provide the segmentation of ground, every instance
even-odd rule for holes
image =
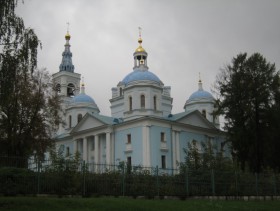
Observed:
[[[33,211],[48,211],[65,210],[70,211],[74,210],[85,211],[83,210],[100,211],[107,210],[114,211],[123,210],[128,211],[132,210],[134,211],[157,210],[164,211],[170,210],[174,211],[179,210],[200,210],[198,211],[225,210],[229,211],[232,210],[280,210],[280,201],[237,201],[233,200],[229,201],[223,200],[212,200],[190,199],[184,200],[172,199],[166,199],[162,200],[158,199],[150,200],[146,199],[118,198],[105,197],[95,198],[66,198],[44,197],[0,197],[0,210]]]

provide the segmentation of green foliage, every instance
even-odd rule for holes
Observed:
[[[34,154],[38,158],[43,159],[43,155],[47,148],[51,146],[53,142],[52,138],[54,129],[57,128],[61,120],[58,114],[60,109],[59,100],[58,96],[52,94],[52,86],[50,74],[45,70],[35,70],[37,65],[37,52],[38,48],[41,44],[38,38],[32,29],[25,27],[22,19],[16,16],[14,11],[17,4],[17,0],[2,0],[0,6],[0,103],[0,155],[21,157],[26,159]]]
[[[197,169],[201,168],[202,165],[201,160],[201,154],[199,152],[198,146],[198,142],[195,140],[191,140],[193,141],[188,143],[188,148],[183,148],[184,153],[186,154],[185,159],[185,163],[189,168],[193,169]],[[182,163],[181,165],[183,165]]]
[[[24,194],[22,195],[34,193],[36,190],[36,180],[36,175],[35,173],[31,171],[26,169],[9,167],[3,167],[5,168],[0,168],[0,193],[1,193],[7,196],[14,196],[20,194]]]
[[[279,162],[272,162],[278,158],[276,151],[280,150],[278,142],[280,128],[279,121],[279,94],[280,90],[279,73],[275,69],[275,65],[268,62],[262,55],[255,53],[249,57],[245,54],[240,54],[233,58],[232,63],[228,65],[218,74],[215,87],[219,96],[216,104],[218,113],[224,115],[226,121],[225,128],[229,140],[233,149],[233,155],[241,165],[243,171],[247,163],[251,171],[256,172],[260,172],[264,167],[269,166],[279,169]]]
[[[158,197],[171,196],[178,197],[182,199],[193,196],[209,196],[213,195],[220,196],[233,196],[237,197],[247,195],[255,196],[259,195],[264,196],[275,196],[279,195],[280,185],[280,176],[269,169],[266,173],[257,174],[253,174],[249,172],[244,172],[231,169],[226,170],[222,169],[190,169],[185,165],[184,171],[180,171],[174,170],[167,174],[161,173],[162,169],[156,168],[147,168],[139,166],[132,166],[130,173],[126,171],[127,165],[121,170],[116,166],[111,166],[89,165],[95,172],[88,171],[88,167],[80,162],[79,156],[67,157],[63,157],[63,151],[61,149],[52,154],[52,162],[42,162],[38,160],[29,160],[29,169],[9,167],[0,167],[0,195],[51,194],[55,194],[61,197],[66,195],[99,196],[124,196],[152,198]],[[4,162],[6,166],[8,162]]]
[[[61,121],[59,114],[60,108],[59,99],[57,95],[52,93],[51,77],[47,71],[43,70],[38,70],[32,74],[28,72],[24,74],[18,73],[16,77],[16,81],[11,92],[6,100],[0,102],[2,110],[7,116],[4,118],[0,119],[0,153],[9,156],[18,156],[27,158],[35,153],[35,156],[42,159],[45,152],[53,143],[53,132],[57,127]]]
[[[80,156],[78,152],[73,156],[64,157],[64,153],[61,147],[58,151],[52,150],[50,152],[50,164],[43,168],[43,175],[45,179],[52,184],[46,184],[53,187],[53,193],[60,195],[58,196],[67,195],[75,195],[81,193],[81,187],[82,177],[80,170],[82,170],[82,172],[86,172],[86,166],[82,166],[82,164],[80,160]]]
[[[181,163],[178,164],[180,168],[180,172],[183,173],[188,169],[192,171],[199,170],[205,170],[210,169],[227,171],[228,170],[234,170],[234,164],[231,158],[227,157],[224,156],[224,150],[222,146],[219,150],[217,146],[216,146],[209,140],[204,141],[200,143],[195,140],[191,140],[193,141],[189,142],[187,148],[183,148],[183,150],[185,154],[185,162]],[[201,149],[199,149],[199,145],[201,145]]]

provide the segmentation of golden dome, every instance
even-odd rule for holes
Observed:
[[[139,46],[135,51],[136,52],[145,52],[145,50],[142,46],[141,43],[142,45],[142,39],[141,36],[138,40]]]
[[[67,34],[66,33],[65,38],[66,40],[70,40],[71,37],[68,31]]]
[[[145,49],[141,46],[140,46],[134,51],[137,52],[145,52]]]

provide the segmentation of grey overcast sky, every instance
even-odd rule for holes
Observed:
[[[275,63],[278,70],[280,66],[280,0],[140,0],[25,0],[23,5],[19,4],[17,14],[23,18],[26,26],[34,29],[43,45],[38,58],[39,68],[45,68],[52,73],[59,71],[59,66],[61,62],[67,28],[66,22],[70,22],[72,60],[75,67],[75,71],[83,75],[86,87],[86,93],[93,98],[101,110],[101,114],[110,115],[110,108],[111,88],[116,86],[124,77],[132,71],[133,63],[133,53],[138,46],[138,26],[142,27],[143,46],[148,53],[148,65],[150,70],[159,77],[166,86],[171,86],[171,92],[173,99],[173,108],[172,113],[182,112],[184,104],[190,95],[198,89],[198,76],[200,71],[204,90],[210,91],[215,81],[216,76],[220,69],[230,62],[233,57],[242,52],[252,53],[259,52],[270,62]]]

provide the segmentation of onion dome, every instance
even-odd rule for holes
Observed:
[[[143,41],[141,37],[140,36],[138,40],[139,46],[135,51],[135,53],[140,52],[146,52],[144,48],[142,46],[142,41]]]
[[[70,40],[71,37],[68,31],[67,32],[66,36],[65,34],[65,39],[68,40]]]
[[[153,73],[147,70],[144,70],[144,71],[140,69],[134,69],[133,72],[129,73],[122,81],[122,83],[126,85],[130,83],[130,82],[137,81],[150,81],[155,82],[160,84],[162,83],[160,79]]]
[[[198,91],[194,92],[189,98],[186,102],[187,103],[194,101],[206,100],[213,101],[214,99],[214,98],[211,93],[207,92],[208,91],[203,90],[202,83],[201,79],[199,79],[198,87]]]
[[[85,86],[83,82],[81,86],[81,90],[80,94],[79,94],[72,98],[72,100],[70,102],[70,106],[84,106],[91,107],[95,109],[99,112],[99,109],[95,102],[93,98],[86,94],[85,93]]]
[[[76,96],[72,99],[71,103],[94,103],[95,105],[95,101],[89,96],[85,94],[80,94]]]

